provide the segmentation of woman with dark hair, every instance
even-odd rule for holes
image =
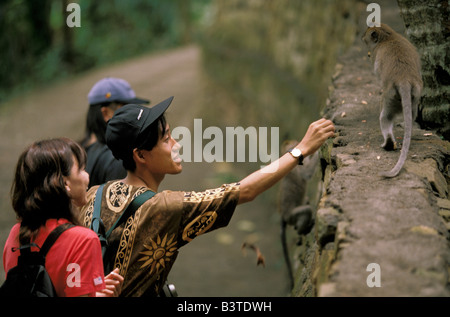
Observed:
[[[85,172],[86,156],[85,151],[75,142],[65,137],[35,142],[27,148],[19,157],[11,190],[12,204],[17,216],[18,223],[14,225],[6,242],[3,254],[3,260],[5,272],[16,266],[20,255],[19,246],[34,243],[41,246],[51,231],[63,223],[71,223],[76,225],[63,233],[54,244],[46,256],[45,266],[59,297],[78,296],[103,297],[118,296],[124,279],[115,270],[105,278],[104,274],[100,243],[96,234],[90,230],[79,225],[79,208],[87,202],[86,192],[89,181],[89,175]]]
[[[121,179],[126,176],[126,170],[124,169],[120,160],[116,160],[109,149],[106,145],[105,134],[108,120],[112,118],[113,114],[119,109],[126,104],[148,104],[150,101],[146,99],[138,98],[128,82],[124,79],[111,77],[106,77],[95,83],[88,95],[89,107],[86,119],[86,130],[84,139],[80,141],[81,146],[87,151],[87,157],[86,170],[90,176],[90,180],[89,187],[102,184],[110,180]]]

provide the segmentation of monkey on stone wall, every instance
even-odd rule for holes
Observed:
[[[380,78],[383,91],[381,103],[380,125],[384,140],[382,147],[386,150],[390,151],[396,148],[395,139],[393,133],[393,121],[395,116],[403,112],[404,122],[404,135],[402,148],[400,156],[395,166],[391,171],[379,174],[385,177],[395,177],[400,171],[406,160],[411,140],[412,128],[413,123],[416,119],[423,86],[421,71],[420,58],[415,47],[404,37],[396,32],[386,24],[382,24],[378,27],[369,27],[363,36],[362,39],[369,48],[369,55],[373,61],[375,74]]]
[[[312,207],[308,203],[306,195],[307,183],[313,175],[319,160],[319,155],[316,151],[316,153],[304,159],[303,164],[296,167],[292,170],[280,181],[279,194],[279,210],[281,217],[281,239],[285,261],[288,269],[291,289],[294,284],[292,268],[286,241],[286,229],[287,225],[293,226],[298,235],[306,234],[311,230],[313,223]],[[289,140],[282,143],[282,153],[284,153],[298,144],[298,142]]]

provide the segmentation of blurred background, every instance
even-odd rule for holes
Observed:
[[[6,0],[0,3],[0,42],[3,48],[0,54],[2,76],[0,80],[2,100],[8,96],[11,89],[15,91],[28,88],[42,81],[53,81],[103,65],[119,61],[156,50],[174,47],[191,42],[196,33],[196,29],[206,20],[210,4],[210,0],[158,0],[148,1],[142,0],[120,1],[108,0],[104,1],[38,0],[40,1]],[[66,11],[70,3],[79,3],[81,27],[68,27],[65,20],[74,11]]]
[[[128,0],[79,1],[59,0],[2,0],[0,4],[0,184],[0,243],[2,247],[16,218],[10,203],[9,193],[14,168],[19,155],[26,145],[40,138],[66,136],[79,140],[83,136],[88,105],[87,94],[94,83],[107,75],[128,80],[138,96],[151,99],[152,105],[172,95],[176,97],[168,112],[170,126],[192,127],[194,118],[202,118],[204,130],[207,126],[280,127],[280,143],[287,139],[301,139],[310,123],[320,118],[320,112],[326,105],[329,85],[335,69],[336,59],[355,39],[359,14],[365,14],[366,3],[354,0]],[[228,227],[198,238],[180,250],[180,254],[169,277],[183,296],[289,296],[289,283],[279,238],[280,222],[277,206],[277,185],[252,202],[238,207],[234,217]],[[238,180],[260,167],[261,163],[203,163],[185,163],[182,175],[167,177],[161,189],[184,190],[202,190]],[[81,27],[67,27],[66,20],[71,13],[65,10],[70,3],[79,3]],[[255,243],[266,258],[266,267],[256,266],[256,256],[252,250],[240,251],[244,242]],[[298,239],[291,233],[289,243],[294,246]],[[309,195],[313,203],[317,194],[313,189]],[[3,265],[0,269],[0,283],[4,280]]]

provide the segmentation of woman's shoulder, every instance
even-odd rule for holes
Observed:
[[[19,232],[21,223],[19,222],[15,224],[14,224],[10,231],[10,234],[17,234]]]
[[[80,225],[74,225],[74,226],[65,231],[63,234],[66,238],[73,239],[75,238],[83,240],[87,240],[95,238],[96,239],[98,238],[96,233],[91,230],[91,229],[84,227]],[[47,225],[47,229],[52,230],[58,226],[70,222],[65,219],[59,219],[57,220],[52,220],[54,221],[49,220],[46,225]]]
[[[88,228],[84,227],[80,225],[77,225],[70,229],[71,234],[78,235],[79,235],[86,238],[86,239],[97,238],[97,234],[95,232]]]
[[[84,227],[80,225],[77,225],[67,230],[67,234],[66,239],[67,239],[73,242],[77,241],[77,243],[84,244],[96,243],[96,241],[99,241],[98,235],[92,230],[88,228]]]

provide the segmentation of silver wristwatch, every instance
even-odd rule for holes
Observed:
[[[304,157],[300,149],[296,148],[293,148],[287,151],[295,158],[298,159],[298,165],[303,165],[303,161]]]

